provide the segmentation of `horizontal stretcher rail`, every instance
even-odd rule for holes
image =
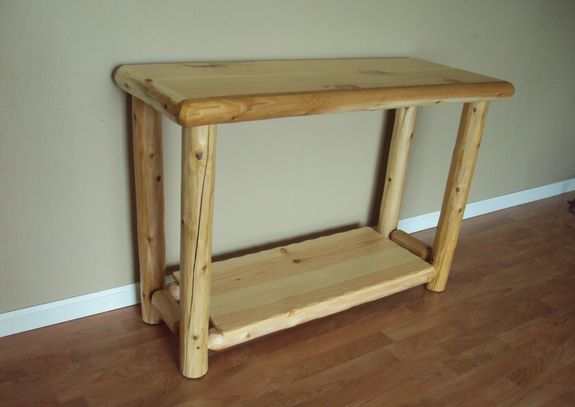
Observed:
[[[422,259],[427,262],[431,262],[432,258],[432,247],[422,242],[416,238],[409,234],[401,230],[397,229],[391,232],[389,237],[393,241],[402,247],[408,250]]]
[[[180,311],[179,305],[167,289],[162,289],[155,292],[152,296],[152,304],[159,314],[161,318],[173,333],[177,333],[179,329]]]

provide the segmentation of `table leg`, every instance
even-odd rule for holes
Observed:
[[[389,237],[390,233],[397,228],[400,212],[400,210],[408,164],[410,148],[414,132],[415,121],[417,110],[417,106],[412,106],[396,109],[394,126],[392,136],[383,195],[380,209],[378,226],[377,230],[385,236]]]
[[[150,106],[133,96],[132,103],[134,166],[136,196],[137,230],[140,276],[140,287],[142,318],[146,323],[157,324],[160,320],[159,315],[151,303],[151,297],[154,291],[163,288],[165,280],[165,250],[163,178],[161,115]]]
[[[183,375],[190,378],[197,378],[206,374],[208,367],[208,335],[209,325],[212,224],[215,166],[215,140],[216,126],[210,125],[183,129],[182,136],[181,239],[181,289],[180,304],[181,308],[180,331],[180,366]]]
[[[479,149],[488,107],[488,102],[464,103],[457,138],[453,153],[440,216],[433,249],[433,265],[436,271],[435,278],[426,285],[430,291],[442,292],[445,288],[459,234],[461,224]]]

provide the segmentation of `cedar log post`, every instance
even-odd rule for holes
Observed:
[[[387,237],[389,237],[390,233],[397,228],[399,217],[408,163],[410,148],[414,132],[415,121],[417,110],[417,106],[410,106],[396,109],[394,125],[388,160],[384,190],[380,210],[377,231]]]
[[[183,128],[182,135],[181,233],[181,288],[180,305],[181,309],[180,330],[180,367],[183,375],[190,378],[198,378],[206,374],[208,367],[208,340],[211,278],[211,265],[212,220],[215,170],[215,138],[216,128],[213,124],[190,128]]]
[[[165,250],[164,217],[163,176],[162,146],[161,115],[150,106],[136,98],[132,96],[132,104],[134,167],[136,198],[137,231],[140,277],[140,287],[142,318],[146,323],[155,324],[160,322],[159,315],[152,305],[151,298],[154,291],[163,288],[165,280]]]
[[[436,273],[435,278],[427,284],[427,288],[432,291],[440,292],[444,291],[451,266],[460,230],[462,220],[479,149],[488,107],[488,102],[464,103],[457,138],[453,153],[441,211],[433,248],[433,263]]]

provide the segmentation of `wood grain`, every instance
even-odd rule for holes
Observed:
[[[459,129],[453,153],[442,205],[435,241],[433,247],[433,264],[436,271],[436,276],[427,286],[428,290],[440,292],[445,289],[459,234],[461,222],[464,214],[481,140],[488,108],[488,102],[465,103],[462,110]]]
[[[166,289],[165,289],[155,291],[152,297],[152,304],[157,311],[164,322],[173,333],[177,333],[179,328],[180,318],[180,306],[172,296],[170,292]]]
[[[390,233],[397,228],[400,212],[406,175],[408,166],[409,154],[414,132],[417,107],[412,106],[410,107],[396,109],[393,130],[385,179],[384,191],[382,199],[377,230],[386,237],[389,237]]]
[[[165,279],[165,250],[164,217],[163,174],[162,143],[161,117],[159,112],[133,96],[132,101],[132,119],[136,205],[138,246],[140,277],[140,289],[142,313],[142,318],[146,323],[155,324],[159,322],[159,316],[151,303],[152,293],[156,290],[163,288]]]
[[[191,128],[184,128],[182,132],[182,177],[181,200],[181,291],[180,302],[181,310],[180,333],[180,366],[183,375],[190,378],[197,378],[204,375],[208,368],[208,338],[211,282],[211,256],[213,201],[215,172],[215,144],[216,130],[215,126],[202,126]]]
[[[428,282],[433,272],[431,265],[418,258],[369,227],[354,230],[290,245],[220,262],[213,263],[213,282],[210,315],[216,331],[210,332],[209,349],[219,350],[315,319],[323,317]]]
[[[449,289],[443,295],[431,295],[423,289],[415,288],[224,351],[210,354],[210,372],[199,381],[182,378],[176,366],[177,338],[163,325],[151,326],[141,323],[139,307],[130,307],[11,336],[0,338],[0,404],[4,407],[67,405],[72,406],[134,405],[162,407],[167,406],[383,406],[572,406],[575,399],[575,342],[573,338],[575,327],[575,244],[575,216],[569,213],[567,201],[575,198],[574,192],[463,221],[458,248],[450,278]],[[429,244],[433,242],[435,229],[414,234],[416,238]]]
[[[373,110],[447,102],[465,102],[497,99],[510,96],[515,92],[513,86],[507,82],[438,64],[411,58],[366,58],[352,59],[214,62],[126,65],[119,67],[114,74],[115,82],[125,91],[147,102],[183,126],[196,126],[200,125],[361,110]]]
[[[419,257],[426,262],[430,262],[432,258],[432,247],[420,241],[411,235],[399,229],[394,229],[390,234],[390,239],[397,244],[402,247]]]

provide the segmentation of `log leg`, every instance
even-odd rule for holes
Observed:
[[[151,107],[133,96],[132,101],[133,139],[135,175],[138,249],[139,254],[140,284],[142,319],[148,324],[157,324],[160,320],[159,315],[152,305],[151,298],[154,291],[163,288],[165,279],[165,252],[164,219],[162,146],[161,115]]]
[[[467,199],[474,170],[488,108],[488,102],[464,103],[457,138],[453,153],[441,211],[433,248],[433,263],[436,273],[434,279],[427,284],[427,288],[432,291],[440,292],[444,290],[452,262]]]
[[[416,106],[401,108],[396,109],[394,126],[392,136],[383,195],[379,216],[378,231],[388,238],[391,232],[397,228],[404,186],[408,163],[410,148],[414,132],[415,121],[417,110]]]
[[[182,157],[181,222],[181,289],[180,304],[181,308],[180,331],[180,364],[182,375],[191,378],[198,378],[206,374],[208,367],[208,335],[209,325],[212,219],[215,167],[215,126],[211,125],[183,129]]]

